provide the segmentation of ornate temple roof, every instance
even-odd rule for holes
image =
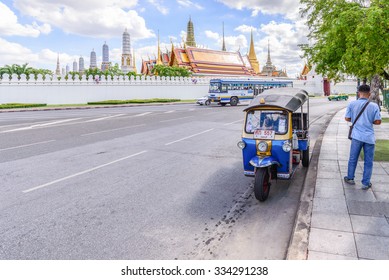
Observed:
[[[223,41],[222,50],[213,50],[195,47],[195,43],[193,23],[190,18],[188,23],[187,38],[182,47],[175,48],[173,44],[170,53],[167,49],[165,53],[160,52],[159,42],[158,38],[158,55],[155,60],[142,61],[142,68],[141,73],[145,75],[150,75],[151,71],[155,64],[160,64],[188,68],[195,76],[212,75],[245,76],[256,76],[261,75],[259,68],[259,63],[257,59],[254,47],[253,33],[251,32],[250,50],[248,56],[242,56],[239,51],[236,52],[226,51],[224,36],[224,22],[223,25]],[[285,72],[283,71],[277,71],[275,68],[271,70],[273,76],[284,76]]]
[[[232,52],[204,49],[191,47],[187,47],[184,51],[185,51],[185,56],[183,52],[180,57],[184,58],[183,62],[188,63],[192,72],[196,75],[215,75],[219,74],[236,75],[251,75],[245,64],[244,60],[239,52]]]
[[[212,50],[193,47],[188,47],[184,48],[173,48],[171,53],[161,53],[161,60],[164,65],[183,67],[188,69],[195,75],[227,75],[248,76],[255,75],[251,69],[251,64],[247,57],[242,57],[239,52],[231,52]],[[152,69],[156,62],[156,60],[150,60],[146,61],[143,61],[141,73],[146,75],[150,74]],[[168,64],[165,62],[169,61]]]

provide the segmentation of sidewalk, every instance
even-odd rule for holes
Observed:
[[[307,259],[311,260],[326,259],[332,260],[389,259],[389,162],[374,162],[372,181],[373,187],[367,191],[361,190],[361,184],[363,165],[363,161],[359,161],[356,172],[355,185],[348,185],[342,180],[347,173],[347,167],[351,140],[347,140],[348,126],[344,119],[345,109],[338,112],[332,120],[327,129],[323,138],[317,171],[316,185],[313,198],[313,203],[308,242],[308,254]],[[374,126],[377,139],[389,139],[389,123],[384,123],[378,126]],[[382,111],[382,118],[389,117],[388,112]]]

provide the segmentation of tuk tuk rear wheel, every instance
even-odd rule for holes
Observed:
[[[256,199],[262,202],[266,200],[268,197],[270,190],[270,186],[271,186],[269,173],[268,168],[258,168],[255,173],[254,192]]]
[[[303,167],[309,167],[309,147],[307,147],[307,149],[302,151],[302,163]]]

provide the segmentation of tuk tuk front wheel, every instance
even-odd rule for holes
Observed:
[[[309,167],[309,147],[307,147],[307,149],[302,151],[302,163],[303,167]]]
[[[268,168],[258,168],[255,173],[254,192],[256,199],[257,199],[262,202],[266,200],[268,197],[270,190],[270,185],[271,187],[269,172]]]

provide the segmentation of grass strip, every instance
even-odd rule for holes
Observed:
[[[7,103],[5,104],[0,104],[0,109],[7,109],[20,108],[24,108],[41,107],[46,107],[47,104],[34,104],[12,103]]]
[[[376,141],[374,159],[374,161],[385,162],[389,162],[389,140],[384,140],[380,139]],[[361,157],[363,161],[364,159],[364,154],[362,149],[361,153]]]
[[[110,100],[93,102],[89,102],[86,104],[91,105],[109,105],[128,104],[134,104],[153,103],[161,103],[178,102],[182,100],[178,99],[160,99],[156,98],[154,99],[142,99],[122,100]]]

